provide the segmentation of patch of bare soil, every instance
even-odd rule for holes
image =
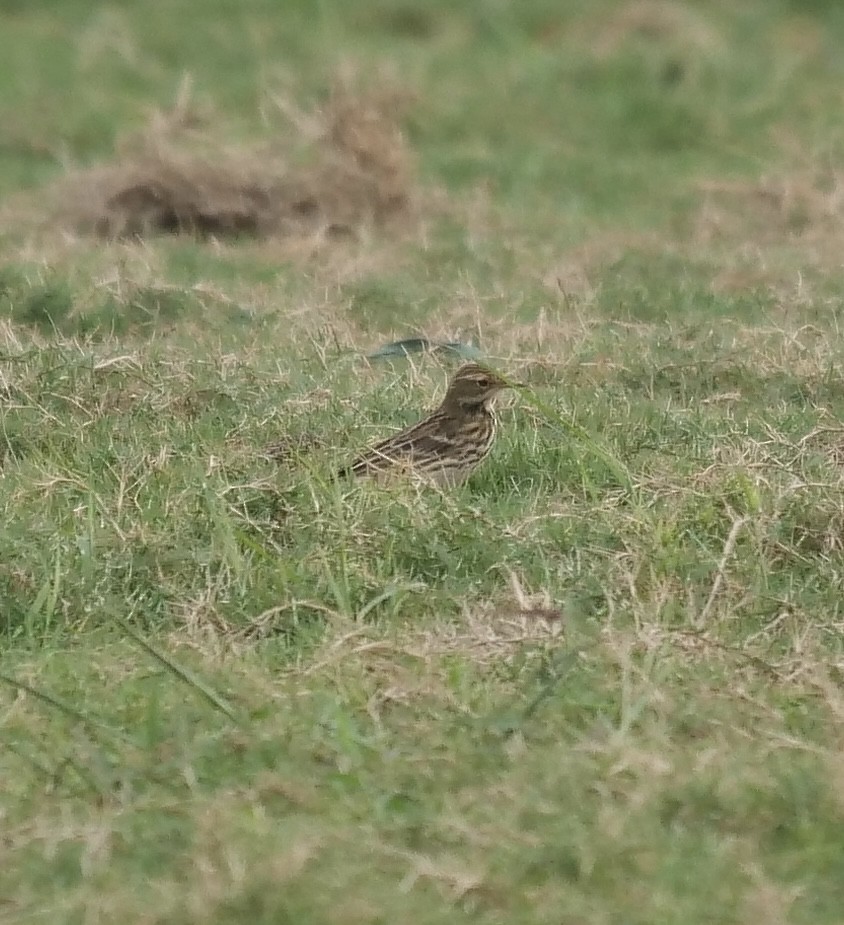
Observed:
[[[410,216],[413,206],[414,167],[412,153],[398,124],[402,101],[398,93],[358,93],[338,85],[324,106],[308,114],[286,107],[286,130],[265,144],[234,147],[221,141],[220,132],[202,123],[190,107],[189,92],[182,93],[172,112],[158,116],[146,130],[119,144],[114,161],[75,171],[61,180],[52,191],[57,213],[53,221],[72,231],[108,239],[143,238],[165,234],[184,234],[202,238],[265,238],[307,235],[354,236],[364,227],[377,227]]]

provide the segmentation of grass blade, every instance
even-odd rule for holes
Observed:
[[[99,719],[93,717],[54,695],[41,690],[0,671],[0,681],[19,691],[25,692],[41,702],[50,706],[72,719],[95,731],[104,731],[126,742],[131,740],[121,732]]]
[[[172,674],[195,691],[211,705],[238,726],[243,724],[227,701],[218,694],[201,679],[188,669],[180,665],[146,640],[121,617],[113,615],[111,619],[134,641]]]

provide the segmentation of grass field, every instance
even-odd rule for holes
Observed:
[[[844,921],[844,282],[844,9],[838,1],[490,0],[119,2],[5,2],[0,15],[0,921],[60,923],[596,923],[840,923]],[[529,387],[503,403],[500,436],[489,462],[459,491],[336,484],[332,469],[435,403],[457,361],[441,354],[367,362],[379,346],[415,336],[465,343]],[[220,232],[155,234],[155,185],[139,235],[96,234],[132,227],[106,196],[150,173],[209,205]],[[237,185],[246,176],[288,197],[252,226]],[[280,464],[260,457],[262,447],[283,437],[291,452]]]

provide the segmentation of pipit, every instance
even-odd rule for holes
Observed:
[[[489,454],[496,435],[496,419],[493,408],[494,400],[500,391],[511,384],[485,367],[473,363],[462,366],[454,376],[439,407],[417,424],[378,443],[341,471],[338,475],[372,476],[379,480],[389,479],[391,475],[406,472],[442,487],[451,487],[461,484]]]

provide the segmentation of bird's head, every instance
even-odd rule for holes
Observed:
[[[511,386],[509,382],[491,370],[478,364],[470,363],[460,368],[451,380],[442,407],[456,411],[476,411],[480,409],[489,410],[498,392]]]

